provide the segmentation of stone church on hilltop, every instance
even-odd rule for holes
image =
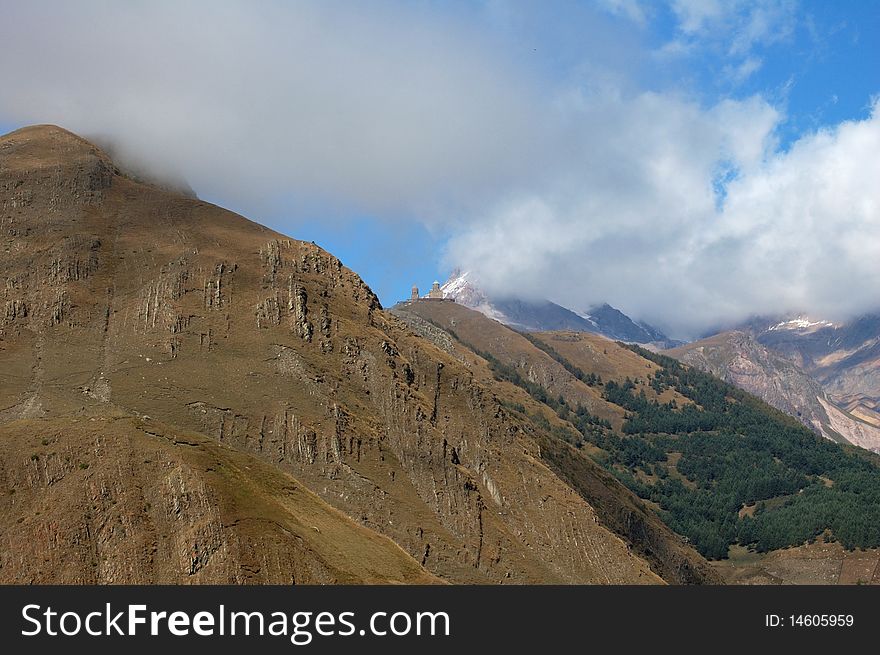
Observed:
[[[420,295],[418,286],[412,285],[410,301],[425,300],[453,300],[451,299],[445,298],[441,289],[439,281],[434,280],[431,289],[423,299]]]

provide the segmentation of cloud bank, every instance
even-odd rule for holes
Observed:
[[[470,268],[490,291],[549,298],[578,310],[605,300],[680,337],[757,313],[806,312],[839,319],[880,307],[880,106],[874,102],[870,116],[807,135],[781,149],[776,137],[786,111],[761,95],[708,101],[677,84],[666,89],[644,83],[644,61],[661,63],[707,47],[720,51],[730,62],[729,78],[737,84],[762,67],[759,46],[786,39],[793,17],[791,2],[669,3],[678,25],[671,40],[659,48],[640,39],[657,6],[635,0],[602,0],[578,19],[592,26],[592,33],[574,35],[595,45],[585,58],[563,66],[538,48],[564,40],[528,41],[537,20],[521,5],[495,1],[473,10],[428,3],[8,3],[0,0],[0,121],[59,123],[82,134],[112,139],[120,152],[146,166],[183,175],[199,193],[259,218],[265,212],[289,212],[291,229],[306,217],[382,216],[385,220],[421,220],[452,235],[444,254],[446,265]]]
[[[203,196],[224,198],[234,188],[240,207],[254,208],[259,200],[360,212],[396,213],[451,200],[467,202],[488,197],[512,178],[527,175],[523,162],[531,159],[534,91],[509,61],[503,59],[466,24],[428,6],[391,2],[351,3],[323,2],[108,2],[3,2],[0,24],[0,117],[12,120],[53,122],[88,136],[103,136],[146,165],[178,169]]]
[[[549,295],[559,303],[579,310],[610,298],[626,311],[663,326],[679,336],[691,336],[710,327],[734,323],[751,315],[807,312],[838,320],[880,307],[880,110],[876,103],[870,117],[801,137],[786,151],[779,151],[772,135],[781,115],[763,101],[725,102],[704,110],[685,100],[649,94],[626,100],[609,99],[575,111],[606,128],[581,133],[580,154],[568,167],[569,176],[546,188],[498,204],[486,217],[452,239],[448,258],[474,269],[489,289],[501,294],[517,287],[529,295]]]

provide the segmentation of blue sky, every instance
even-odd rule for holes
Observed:
[[[109,4],[37,1],[24,5],[0,0],[6,20],[0,25],[0,130],[46,121],[112,140],[132,159],[186,178],[201,196],[303,240],[315,241],[363,276],[387,306],[408,295],[411,283],[426,287],[460,265],[476,272],[490,290],[551,298],[578,310],[604,300],[682,336],[706,326],[773,309],[841,316],[873,308],[880,272],[866,263],[880,258],[877,241],[846,235],[879,233],[871,144],[880,124],[873,102],[880,92],[880,2],[797,0],[599,0],[580,2],[264,2]]]

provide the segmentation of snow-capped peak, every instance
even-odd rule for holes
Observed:
[[[443,298],[453,300],[462,305],[480,312],[490,318],[506,324],[510,323],[509,318],[492,303],[488,297],[477,285],[469,271],[460,272],[457,268],[440,288]]]
[[[444,298],[455,298],[460,294],[467,290],[473,290],[474,288],[469,281],[469,272],[454,271],[451,277],[440,287]]]

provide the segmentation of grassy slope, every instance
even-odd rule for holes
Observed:
[[[427,583],[439,581],[389,539],[356,524],[309,491],[299,481],[258,460],[203,436],[158,423],[125,417],[92,417],[69,419],[24,420],[0,426],[0,469],[6,482],[0,491],[0,524],[17,527],[2,532],[0,579],[5,582],[50,583],[313,583]],[[71,541],[71,548],[57,547]]]

